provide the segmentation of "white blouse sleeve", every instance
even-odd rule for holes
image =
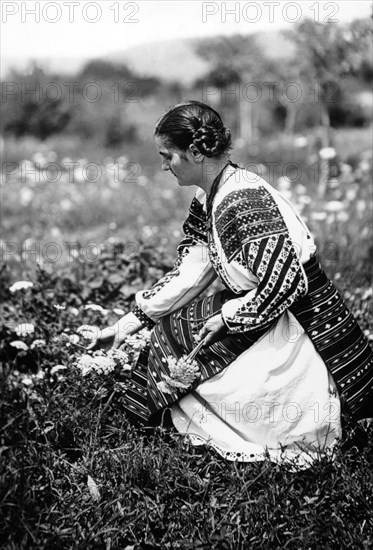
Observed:
[[[187,219],[183,226],[185,236],[180,243],[177,249],[178,255],[173,268],[149,289],[137,292],[136,297],[136,306],[133,311],[138,318],[146,323],[147,318],[153,322],[166,315],[182,307],[190,302],[206,289],[216,277],[215,271],[210,261],[208,253],[204,211],[201,203],[198,199],[198,192],[192,202]]]

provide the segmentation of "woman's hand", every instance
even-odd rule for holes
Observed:
[[[93,341],[88,345],[87,350],[95,349],[100,347],[118,349],[126,337],[133,334],[142,328],[142,325],[138,318],[132,313],[128,313],[114,324],[101,330],[97,327],[93,326],[83,325],[78,328],[77,332],[87,339]]]
[[[92,342],[87,346],[87,350],[90,350],[99,348],[103,348],[107,349],[112,348],[116,349],[122,344],[124,340],[127,335],[126,331],[120,331],[117,325],[110,326],[103,329],[93,326],[83,325],[77,329],[77,332],[81,334],[86,339]]]
[[[221,314],[217,314],[209,319],[201,330],[198,335],[199,339],[205,339],[205,345],[210,345],[215,342],[219,340],[221,336],[223,336],[227,330],[223,320]]]

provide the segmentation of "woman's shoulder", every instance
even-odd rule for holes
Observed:
[[[274,194],[275,190],[267,181],[257,174],[243,168],[237,168],[226,181],[217,194],[215,203],[214,204],[215,209],[225,207],[233,206],[242,201],[247,201],[251,202],[264,201]]]

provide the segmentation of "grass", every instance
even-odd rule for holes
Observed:
[[[160,427],[148,433],[129,426],[121,401],[121,390],[115,378],[103,377],[83,378],[74,363],[80,353],[77,348],[55,339],[62,333],[73,334],[76,327],[84,323],[106,326],[117,318],[113,309],[119,306],[125,311],[131,306],[135,290],[152,282],[152,266],[165,264],[160,249],[143,248],[129,260],[124,249],[114,252],[109,246],[99,263],[88,266],[81,262],[59,273],[38,269],[32,288],[12,294],[8,289],[11,275],[7,266],[2,273],[4,303],[0,353],[3,364],[1,379],[2,394],[0,415],[1,489],[0,546],[7,550],[32,549],[101,549],[105,550],[178,549],[268,549],[369,548],[373,540],[372,490],[373,486],[373,425],[364,424],[355,435],[352,431],[333,458],[322,456],[307,470],[265,462],[248,464],[226,462],[211,449],[193,447],[175,432]],[[372,300],[368,287],[354,288],[353,281],[341,279],[340,284],[350,289],[345,298],[367,334],[373,335],[372,319],[368,317]],[[16,336],[15,325],[21,322],[33,323],[36,331],[24,337]],[[84,309],[84,303],[103,304],[109,311],[108,315]],[[11,345],[14,340],[22,340],[27,349],[16,349]],[[32,350],[35,339],[43,339],[45,344]],[[65,309],[56,310],[55,304],[63,305]]]
[[[47,161],[52,150],[60,163],[67,154],[73,159],[96,159],[104,174],[99,182],[66,181],[66,173],[59,183],[23,181],[19,171],[3,183],[4,254],[14,242],[18,251],[9,254],[1,268],[2,314],[1,338],[0,467],[0,546],[6,550],[102,549],[113,550],[178,549],[182,550],[311,549],[367,549],[373,545],[373,427],[367,423],[349,434],[332,457],[321,456],[310,469],[290,468],[268,462],[245,464],[226,462],[210,448],[193,448],[175,432],[159,427],[149,434],[131,427],[125,417],[118,380],[97,378],[87,381],[74,366],[80,349],[55,339],[63,332],[71,336],[80,324],[108,325],[118,318],[113,308],[130,309],[136,290],[150,286],[171,266],[192,190],[176,190],[170,176],[159,173],[158,162],[150,142],[137,149],[134,144],[112,154],[111,163],[123,155],[140,163],[143,179],[117,184],[106,170],[108,152],[98,152],[95,145],[52,141],[43,144],[28,140],[8,147],[6,161],[30,160],[38,151]],[[263,147],[262,163],[282,158],[282,163],[297,161],[303,169],[303,179],[291,185],[292,198],[315,234],[323,262],[368,337],[373,338],[371,279],[371,158],[366,154],[368,139],[365,130],[359,133],[344,131],[338,135],[345,167],[337,188],[330,187],[323,197],[307,172],[312,151],[290,150],[290,145]],[[8,289],[19,277],[33,281],[33,288],[13,294]],[[63,253],[60,259],[51,262],[45,245],[55,241]],[[16,334],[16,325],[27,322],[34,324],[34,332],[24,337]],[[99,242],[101,252],[89,262],[87,243]],[[110,310],[106,316],[83,307],[92,302]],[[69,255],[65,242],[76,242],[75,254]],[[281,188],[280,173],[276,173],[274,185]],[[251,159],[242,149],[241,163]],[[13,347],[14,341],[21,341],[24,349]],[[35,339],[46,342],[35,348]],[[22,242],[29,254],[22,253]]]

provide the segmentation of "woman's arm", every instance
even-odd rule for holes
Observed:
[[[202,202],[203,191],[199,190],[191,203],[188,217],[183,225],[184,236],[177,249],[178,255],[173,268],[148,290],[141,291],[136,294],[136,307],[132,312],[144,323],[150,325],[160,318],[182,307],[201,294],[217,276],[209,258],[207,245],[208,239],[205,225],[206,217]]]
[[[238,253],[242,251],[249,270],[258,278],[258,287],[243,296],[226,302],[222,309],[222,318],[229,332],[241,332],[264,326],[278,317],[296,301],[307,293],[307,280],[298,256],[299,248],[298,243],[293,243],[286,224],[272,195],[265,187],[259,186],[255,188],[241,189],[225,197],[217,212],[217,227],[220,219],[224,218],[226,230],[227,226],[226,220],[230,220],[230,230],[226,232],[226,238],[222,234],[222,244],[229,262]]]
[[[112,341],[114,347],[118,347],[126,336],[132,334],[145,327],[151,328],[159,318],[180,308],[190,302],[205,290],[217,276],[209,258],[207,244],[207,236],[205,226],[205,215],[201,202],[195,197],[192,202],[188,217],[183,226],[185,236],[181,241],[177,249],[177,258],[172,269],[149,289],[137,292],[136,297],[136,305],[131,312],[123,317],[114,325],[104,329],[91,337],[96,340],[92,347],[97,344],[105,344]]]

